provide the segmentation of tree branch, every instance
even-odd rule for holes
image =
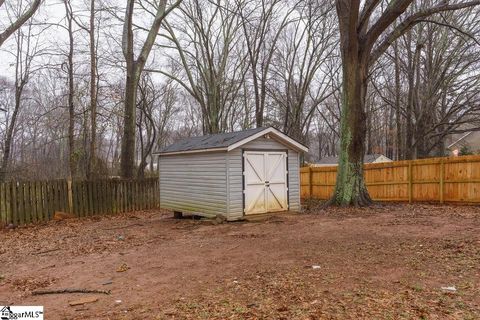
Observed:
[[[435,24],[449,28],[453,29],[463,35],[473,40],[476,44],[480,45],[480,41],[477,40],[473,35],[468,33],[469,32],[464,31],[458,27],[455,26],[447,23],[444,23],[432,20],[424,19],[422,19],[418,21],[421,22],[423,22]]]
[[[434,14],[447,11],[452,11],[472,7],[480,4],[480,0],[476,0],[457,4],[443,4],[430,8],[422,10],[416,13],[409,16],[405,20],[392,30],[380,44],[374,49],[370,55],[370,59],[369,61],[371,66],[387,49],[394,41],[404,34],[410,29],[417,24],[423,21],[423,18],[430,16]]]
[[[382,0],[367,0],[361,12],[358,26],[358,30],[361,34],[362,33],[368,28],[368,23],[371,16],[371,15],[380,2]]]
[[[379,18],[368,31],[365,37],[365,48],[364,53],[368,56],[372,47],[383,32],[402,14],[403,14],[408,7],[414,0],[397,0],[390,3],[382,14]]]
[[[144,44],[141,50],[138,60],[139,67],[138,71],[141,72],[151,50],[154,44],[160,28],[164,19],[171,11],[179,6],[182,0],[178,0],[167,9],[166,10],[167,0],[161,0],[158,6],[156,15],[152,26],[148,34]]]
[[[5,30],[4,32],[0,33],[0,48],[4,42],[17,30],[29,19],[30,19],[37,10],[41,4],[42,0],[34,0],[34,1],[27,11],[23,14],[15,21],[8,26]],[[0,0],[0,6],[3,4],[4,0]]]

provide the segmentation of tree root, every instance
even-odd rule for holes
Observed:
[[[372,200],[366,189],[359,191],[357,196],[352,197],[349,202],[345,202],[340,199],[339,192],[335,191],[332,197],[322,205],[321,210],[331,206],[346,207],[350,206],[357,207],[368,207],[374,205],[375,202]]]

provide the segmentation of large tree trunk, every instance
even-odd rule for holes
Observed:
[[[138,81],[132,65],[129,69],[127,65],[127,72],[125,97],[124,108],[124,122],[121,157],[121,175],[125,178],[134,178],[135,169],[135,146],[136,114],[136,98]]]
[[[346,206],[350,205],[365,206],[372,203],[364,181],[363,170],[363,160],[365,152],[366,125],[366,117],[365,106],[367,87],[367,81],[369,61],[369,50],[365,48],[365,42],[359,38],[357,20],[360,2],[337,1],[337,14],[339,19],[340,41],[343,74],[340,131],[340,145],[339,162],[337,170],[337,178],[334,193],[328,204]]]
[[[366,63],[361,63],[357,51],[355,47],[342,49],[343,85],[341,128],[341,141],[336,187],[332,198],[330,204],[346,206],[346,205],[365,206],[372,203],[364,181],[363,170],[363,158],[365,151],[366,123],[365,102],[367,86],[367,67]]]

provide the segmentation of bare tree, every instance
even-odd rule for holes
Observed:
[[[14,137],[14,133],[17,125],[17,121],[22,107],[24,90],[32,75],[37,70],[33,65],[33,60],[36,55],[40,53],[38,46],[38,37],[35,42],[32,33],[32,25],[29,24],[25,33],[21,32],[17,32],[16,39],[15,65],[14,102],[13,110],[7,128],[3,146],[3,156],[0,165],[0,181],[6,181],[8,169],[10,163],[12,146]]]
[[[137,87],[146,62],[154,44],[163,20],[169,13],[181,3],[181,0],[177,0],[167,9],[167,0],[161,0],[153,4],[156,9],[154,20],[137,58],[135,58],[134,51],[134,34],[133,25],[134,8],[135,0],[128,0],[126,6],[122,40],[122,49],[126,64],[126,77],[124,107],[124,119],[121,158],[121,173],[123,177],[130,178],[134,177],[135,157],[136,101]]]
[[[306,1],[296,8],[295,20],[285,30],[281,37],[279,46],[274,55],[272,70],[271,84],[266,88],[280,110],[280,120],[278,126],[282,128],[284,132],[301,141],[306,142],[307,134],[309,130],[312,118],[319,105],[325,101],[334,91],[331,85],[334,75],[338,71],[337,60],[337,39],[334,31],[335,23],[332,6],[319,6],[313,2]]]
[[[246,55],[239,45],[240,26],[239,17],[237,13],[238,7],[229,4],[215,5],[207,1],[197,0],[185,1],[179,9],[182,19],[175,26],[165,23],[168,34],[167,38],[177,50],[179,58],[172,57],[172,63],[178,62],[174,70],[182,70],[183,76],[161,70],[152,70],[160,73],[179,83],[197,102],[201,110],[203,133],[214,133],[223,132],[231,128],[230,118],[235,112],[247,70]]]
[[[478,44],[473,36],[480,25],[478,17],[480,12],[476,7],[460,12],[453,11],[429,18],[429,24],[419,24],[400,37],[379,61],[371,77],[372,87],[368,95],[378,95],[381,100],[375,102],[366,110],[373,109],[368,115],[377,119],[389,114],[385,121],[378,122],[378,128],[369,127],[367,135],[377,139],[371,146],[379,148],[382,141],[381,137],[385,138],[385,152],[389,152],[390,147],[394,149],[393,157],[397,159],[409,159],[445,155],[447,137],[453,134],[479,129],[478,116],[479,112],[478,93],[479,80],[477,72],[480,60],[476,53]],[[385,103],[386,110],[380,106]],[[389,77],[393,72],[396,77]]]
[[[74,83],[74,45],[73,12],[70,0],[64,0],[65,9],[67,26],[66,27],[68,34],[69,43],[69,47],[67,57],[68,90],[68,103],[67,101],[69,116],[68,135],[69,157],[69,173],[70,177],[75,177],[76,173],[75,141],[74,131],[75,119],[75,113],[74,98],[75,94]]]
[[[137,177],[142,178],[145,176],[145,170],[150,162],[150,169],[153,170],[153,161],[152,151],[156,148],[160,148],[165,145],[166,135],[166,131],[173,115],[175,108],[175,103],[176,97],[172,79],[160,85],[154,83],[149,73],[144,73],[139,84],[139,89],[137,103],[138,115],[137,120],[139,147],[140,151],[139,153],[140,159],[137,171]]]
[[[370,66],[372,66],[391,44],[415,25],[424,22],[425,18],[437,13],[466,8],[480,4],[478,0],[453,4],[443,1],[433,6],[413,13],[407,16],[398,24],[394,28],[390,28],[412,3],[414,0],[400,0],[388,3],[384,11],[379,5],[383,2],[379,0],[366,0],[361,9],[361,1],[347,0],[337,0],[336,3],[341,42],[341,50],[343,74],[343,92],[341,126],[341,138],[340,157],[335,190],[330,203],[341,205],[367,205],[372,202],[364,182],[363,173],[363,156],[365,152],[366,120],[365,103]]]
[[[96,11],[95,4],[95,0],[90,0],[90,13],[88,33],[89,34],[90,64],[90,119],[91,123],[89,157],[87,172],[87,177],[92,178],[95,170],[96,158],[96,147],[97,141],[96,137],[97,133],[97,83],[98,79],[97,60],[97,51],[96,49],[97,45],[95,37],[96,30],[95,25],[95,17]]]
[[[278,48],[278,41],[285,29],[292,21],[291,14],[296,10],[297,5],[290,6],[286,11],[281,0],[273,0],[269,1],[245,1],[240,3],[238,13],[241,19],[241,24],[244,35],[244,40],[247,48],[251,80],[252,82],[255,107],[255,123],[258,128],[264,126],[264,115],[267,98],[267,82],[274,55]]]

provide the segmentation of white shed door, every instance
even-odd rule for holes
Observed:
[[[288,210],[287,191],[287,181],[286,156],[286,152],[267,152],[247,151],[244,153],[245,205],[245,214],[254,214]]]

